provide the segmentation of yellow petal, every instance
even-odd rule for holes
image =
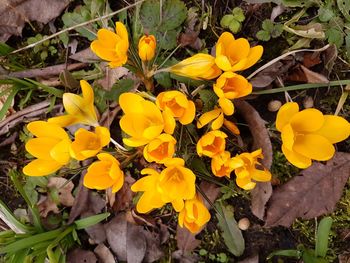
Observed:
[[[224,120],[224,116],[223,112],[221,112],[218,117],[219,118],[217,118],[212,122],[211,127],[212,130],[218,130],[222,127]]]
[[[335,149],[333,145],[324,137],[320,135],[314,134],[307,134],[303,135],[297,136],[293,147],[293,150],[298,153],[312,159],[320,161],[324,161],[328,160],[332,158],[335,152]]]
[[[75,115],[79,114],[84,111],[85,107],[85,103],[83,98],[75,94],[69,93],[64,93],[63,96],[63,101],[64,107],[68,114]]]
[[[318,130],[323,126],[324,120],[323,114],[318,110],[316,109],[310,108],[301,111],[295,114],[292,118],[290,122],[291,125],[293,129],[294,130],[298,132],[313,132]]]
[[[324,115],[324,123],[322,127],[313,134],[318,134],[328,139],[332,144],[337,143],[344,140],[348,138],[350,134],[350,125],[348,121],[342,117],[330,115]]]
[[[220,97],[218,101],[220,106],[223,111],[225,115],[229,116],[233,114],[234,112],[234,106],[231,100],[228,99],[224,97]]]
[[[50,123],[55,124],[61,127],[66,127],[74,124],[78,122],[79,121],[75,116],[69,115],[63,115],[61,116],[53,117],[48,119],[49,124]]]
[[[263,182],[267,182],[271,180],[271,173],[267,170],[261,170],[255,169],[251,171],[251,177],[256,181]]]
[[[222,54],[223,51],[224,53],[226,48],[227,49],[229,47],[230,43],[234,41],[235,39],[233,35],[229,32],[223,32],[220,36],[217,42],[217,46],[221,46],[220,48],[216,48],[216,56],[218,56]]]
[[[252,190],[254,187],[255,189],[256,183],[251,181],[249,177],[244,177],[246,178],[236,178],[236,184],[240,187],[245,190]]]
[[[235,123],[232,122],[226,119],[224,119],[224,123],[223,121],[224,126],[228,129],[234,134],[239,135],[240,133],[240,132],[238,128]]]
[[[57,139],[44,137],[42,138],[37,138],[31,139],[26,143],[25,147],[27,151],[35,157],[44,160],[52,160],[50,153],[51,149],[60,141]]]
[[[43,121],[33,121],[35,122],[30,122],[27,126],[27,128],[31,133],[37,137],[45,137],[61,139],[69,139],[69,137],[65,130],[56,124]]]
[[[243,69],[243,70],[248,68],[254,65],[261,57],[263,53],[263,47],[260,45],[259,45],[250,49],[250,50],[247,61],[246,60],[246,64]]]
[[[102,147],[108,145],[110,141],[110,133],[108,128],[100,126],[99,126],[95,128],[95,132],[99,139],[100,139]]]
[[[190,123],[194,120],[196,108],[195,109],[195,105],[193,101],[189,100],[188,103],[187,107],[185,111],[185,114],[179,118],[180,123],[184,125],[186,125]]]
[[[68,163],[70,159],[69,149],[71,144],[71,141],[67,139],[68,140],[63,140],[57,144],[51,149],[50,154],[53,159],[59,163],[63,165],[64,165]]]
[[[137,147],[142,146],[148,143],[150,141],[146,139],[136,138],[130,137],[132,138],[123,138],[123,141],[125,145],[132,147]]]
[[[94,101],[94,93],[92,88],[88,82],[84,80],[81,80],[80,83],[80,85],[82,89],[82,95],[86,103],[93,105]]]
[[[162,112],[162,114],[164,122],[164,131],[169,134],[173,134],[176,126],[176,122],[174,117],[166,110]]]
[[[101,174],[89,173],[89,172],[85,174],[84,179],[84,183],[83,181],[84,186],[90,189],[104,190],[105,189],[109,188],[113,185],[113,181],[110,177],[105,174]]]
[[[44,176],[49,175],[55,172],[61,168],[62,166],[61,164],[55,161],[44,160],[40,159],[36,159],[31,162],[23,168],[23,172],[25,175],[32,176]]]
[[[215,62],[218,67],[224,71],[230,71],[231,69],[231,64],[228,58],[229,57],[223,56],[225,55],[220,55],[215,58]]]
[[[143,109],[144,109],[141,102],[145,99],[135,93],[131,93],[127,92],[129,93],[124,93],[120,95],[119,99],[119,103],[121,108],[125,114],[130,113],[143,113]]]
[[[289,124],[288,124],[283,127],[281,134],[282,141],[284,146],[291,151],[292,151],[295,140],[295,135],[291,125]]]
[[[120,22],[116,22],[116,32],[119,37],[120,35],[120,38],[126,41],[128,41],[128,33],[126,28],[124,24]]]
[[[214,109],[214,110],[207,112],[201,115],[197,123],[197,128],[199,129],[203,127],[209,123],[210,122],[219,117],[219,115],[223,112],[219,109]]]
[[[304,169],[310,166],[311,166],[312,162],[311,159],[298,153],[297,152],[288,150],[283,144],[282,147],[282,151],[285,156],[287,160],[295,166],[299,168]]]
[[[276,126],[277,130],[281,132],[283,128],[286,124],[290,123],[290,121],[295,114],[299,112],[299,107],[297,103],[293,102],[288,102],[281,107],[278,112],[276,122]]]
[[[161,125],[157,125],[151,126],[145,129],[143,133],[143,138],[150,140],[151,140],[159,136],[163,130],[164,126],[163,124]]]

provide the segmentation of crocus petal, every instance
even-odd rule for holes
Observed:
[[[84,186],[90,189],[94,189],[101,190],[106,189],[112,186],[114,181],[108,176],[99,174],[91,173],[86,173],[84,177],[84,183],[83,181]]]
[[[62,166],[61,164],[55,161],[45,160],[39,159],[35,159],[28,164],[23,168],[23,172],[25,175],[32,176],[44,176],[49,175],[55,172],[61,168]]]
[[[197,123],[197,128],[199,129],[203,127],[209,123],[210,122],[219,117],[219,115],[223,112],[219,109],[214,109],[214,110],[207,112],[201,115]]]
[[[52,138],[45,137],[41,138],[37,138],[31,139],[26,143],[25,147],[27,151],[35,157],[44,160],[52,160],[50,153],[51,149],[59,142],[59,140]]]
[[[252,190],[254,187],[255,189],[256,183],[251,181],[249,177],[245,177],[247,178],[236,178],[236,184],[240,187],[245,190]]]
[[[58,143],[51,149],[50,154],[53,159],[59,163],[60,163],[63,165],[67,164],[69,162],[70,158],[69,150],[71,143],[71,141],[67,139],[65,140],[63,140]]]
[[[263,182],[267,182],[271,180],[271,173],[267,170],[262,170],[254,169],[251,173],[251,177],[256,181]]]
[[[173,134],[176,126],[176,122],[174,117],[166,110],[162,112],[162,114],[164,122],[164,131],[168,134]]]
[[[309,158],[298,153],[294,151],[288,150],[283,144],[282,147],[282,151],[285,156],[289,162],[293,164],[295,166],[301,169],[304,169],[310,166],[311,166],[312,163],[311,158]]]
[[[240,133],[239,129],[238,128],[235,123],[232,122],[226,119],[224,119],[224,121],[223,125],[228,129],[234,134],[239,135]]]
[[[284,126],[289,123],[292,118],[295,114],[299,112],[299,107],[297,103],[293,102],[289,102],[285,104],[279,109],[279,110],[277,114],[276,125],[277,130],[281,132]]]
[[[338,116],[328,115],[324,115],[324,123],[322,127],[313,134],[318,134],[328,139],[332,144],[337,143],[344,140],[348,138],[350,134],[350,124],[347,120],[343,118]]]
[[[315,160],[321,161],[325,161],[331,159],[335,153],[335,149],[333,145],[324,137],[320,135],[314,134],[307,134],[303,135],[297,136],[293,147],[293,150],[300,154]]]
[[[143,107],[141,103],[140,102],[144,101],[144,98],[134,93],[127,92],[120,95],[119,99],[119,103],[121,108],[125,114],[132,113],[142,113],[143,111]]]
[[[246,62],[246,64],[243,69],[243,70],[248,68],[254,65],[261,57],[263,53],[263,46],[262,48],[261,44],[250,49],[250,54],[249,52],[248,58]]]
[[[309,108],[301,111],[294,115],[291,120],[290,123],[294,130],[298,132],[313,132],[318,130],[323,126],[324,120],[323,114],[319,110],[311,108]]]
[[[291,125],[289,124],[288,124],[284,126],[281,135],[282,141],[284,146],[291,151],[292,151],[295,139],[295,135]]]
[[[116,31],[117,35],[121,38],[126,41],[128,41],[128,33],[126,28],[124,24],[120,22],[116,22]]]
[[[27,126],[27,128],[31,133],[37,137],[47,137],[61,139],[69,139],[69,137],[65,130],[56,124],[50,123],[43,121],[33,121],[35,122],[30,122]]]
[[[224,120],[224,114],[221,112],[218,117],[219,118],[217,118],[212,122],[211,127],[212,130],[218,130],[222,127]]]
[[[218,67],[224,71],[230,71],[231,69],[231,64],[229,60],[226,56],[222,55],[215,57],[215,62]]]
[[[117,181],[113,184],[112,189],[112,193],[115,193],[119,191],[122,187],[124,183],[124,176],[120,176]]]
[[[132,138],[123,138],[123,141],[125,145],[132,147],[137,147],[142,146],[148,143],[150,141],[146,139],[136,138],[130,137]]]
[[[94,93],[92,88],[88,82],[84,80],[82,80],[81,79],[80,84],[82,91],[82,95],[86,103],[93,105],[94,101]]]
[[[188,101],[188,104],[186,109],[184,115],[179,118],[180,123],[184,125],[186,125],[192,122],[195,116],[195,111],[196,111],[194,102],[192,101]]]
[[[218,101],[220,106],[223,111],[225,115],[229,116],[233,114],[234,112],[234,106],[231,100],[224,98],[226,97],[220,97]]]
[[[53,117],[48,119],[48,122],[51,123],[55,124],[61,127],[66,127],[74,124],[78,122],[78,120],[75,116],[71,115],[63,115],[61,116]]]
[[[101,145],[102,147],[108,145],[110,141],[110,133],[108,128],[100,126],[99,126],[95,128],[95,132],[98,137],[99,137],[101,141]]]

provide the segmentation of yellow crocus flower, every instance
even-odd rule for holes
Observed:
[[[336,151],[333,144],[344,140],[348,138],[350,134],[350,123],[342,117],[330,115],[324,115],[317,109],[311,108],[300,111],[297,103],[293,102],[290,102],[283,105],[279,110],[276,121],[276,129],[281,132],[282,142],[282,150],[288,161],[299,168],[303,169],[308,167],[312,164],[312,160],[323,161],[331,159]]]
[[[97,34],[97,39],[92,42],[90,46],[91,49],[96,55],[104,60],[109,61],[109,67],[113,68],[121,66],[127,62],[128,58],[127,54],[129,46],[128,33],[126,27],[120,22],[116,22],[116,33],[113,32],[107,29],[100,29]]]
[[[202,200],[198,194],[196,194],[194,198],[190,200],[186,200],[185,203],[184,208],[180,211],[178,219],[179,225],[182,227],[186,227],[191,233],[195,233],[199,232],[202,227],[208,222],[209,222],[211,216],[208,210],[204,205]]]
[[[155,54],[156,48],[156,39],[154,35],[145,35],[141,37],[138,44],[138,54],[142,61],[148,61],[152,60]]]
[[[80,84],[82,91],[82,96],[77,95],[72,93],[63,93],[63,104],[65,109],[68,114],[48,119],[48,123],[54,123],[62,127],[66,127],[67,126],[79,123],[94,126],[98,126],[97,116],[95,111],[94,104],[94,93],[92,88],[87,81],[81,79]]]
[[[224,152],[226,143],[224,139],[228,137],[227,136],[224,132],[218,130],[214,130],[205,134],[198,140],[197,145],[197,152],[199,156],[205,155],[211,158],[218,154]]]
[[[211,169],[214,175],[218,177],[222,177],[225,176],[229,178],[231,173],[234,169],[235,168],[234,163],[231,158],[231,156],[230,152],[226,151],[223,152],[214,156],[211,160]]]
[[[164,133],[159,136],[150,142],[144,147],[143,154],[144,158],[149,162],[164,163],[167,159],[172,158],[175,152],[175,148],[176,140],[173,136]]]
[[[70,159],[69,150],[71,142],[68,135],[63,128],[55,124],[42,121],[35,121],[28,124],[27,129],[38,138],[29,139],[25,146],[26,150],[37,159],[32,161],[23,168],[23,173],[29,176],[42,176],[52,174],[68,163]]]
[[[75,133],[75,139],[72,143],[70,149],[70,153],[71,157],[77,160],[84,160],[88,158],[92,157],[99,153],[103,147],[109,144],[110,140],[110,133],[108,129],[104,127],[99,126],[95,128],[95,132],[90,132],[83,128],[78,129]]]
[[[245,70],[253,65],[261,58],[263,51],[263,47],[260,45],[251,48],[249,43],[247,39],[243,38],[235,39],[233,35],[228,32],[224,32],[219,38],[216,47],[216,54],[215,63],[221,70],[226,71],[232,71],[232,72]]]

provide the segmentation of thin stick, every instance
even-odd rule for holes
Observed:
[[[250,79],[263,70],[280,60],[288,56],[299,52],[303,52],[307,51],[312,52],[318,52],[323,51],[329,48],[330,46],[330,44],[327,44],[327,45],[319,49],[303,49],[291,51],[284,54],[270,61],[264,65],[259,68],[246,78],[249,79]]]
[[[48,40],[60,35],[61,34],[77,28],[81,27],[100,20],[103,19],[113,16],[117,14],[135,6],[145,1],[146,0],[141,0],[137,2],[121,9],[116,11],[97,18],[78,24],[62,30],[49,36],[44,38],[41,40],[26,46],[18,49],[10,53],[10,54],[14,54],[34,47]]]

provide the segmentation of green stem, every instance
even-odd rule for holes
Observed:
[[[58,263],[58,261],[53,251],[54,247],[56,247],[63,238],[72,232],[75,226],[73,225],[71,225],[60,234],[57,237],[47,248],[47,253],[50,263]]]

